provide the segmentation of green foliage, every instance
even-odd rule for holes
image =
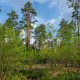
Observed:
[[[45,72],[42,71],[44,70],[38,69],[34,69],[32,70],[21,70],[20,73],[26,76],[28,77],[26,78],[33,79],[38,79],[42,77],[43,76],[45,76]]]
[[[36,27],[35,30],[35,38],[39,36],[40,34],[40,39],[46,39],[46,29],[45,31],[46,28],[44,24],[40,24],[40,26]]]
[[[43,24],[40,24],[37,28],[36,26],[35,31],[32,25],[32,24],[38,21],[35,20],[35,16],[37,16],[37,14],[35,10],[33,9],[32,4],[33,3],[27,2],[21,10],[23,14],[22,21],[21,20],[19,25],[18,22],[18,16],[14,10],[10,10],[12,11],[6,15],[8,15],[8,18],[4,24],[0,24],[0,76],[1,80],[39,80],[79,80],[80,78],[80,72],[79,75],[77,70],[76,72],[78,73],[73,73],[69,72],[54,76],[52,70],[38,69],[33,69],[33,67],[38,64],[42,64],[42,65],[46,64],[48,65],[47,67],[55,68],[60,67],[66,67],[66,69],[71,67],[80,69],[80,49],[79,43],[80,45],[79,38],[79,23],[78,26],[78,36],[77,33],[76,28],[76,24],[73,20],[69,22],[64,19],[62,19],[59,26],[61,26],[60,27],[57,33],[56,30],[55,31],[53,24],[49,24],[49,22],[47,25]],[[79,15],[78,17],[79,10],[79,6],[77,2],[74,3],[73,0],[68,0],[71,4],[71,6],[69,6],[74,8],[73,14],[73,18],[78,21]],[[25,36],[25,40],[20,37],[22,37],[21,33],[22,29],[24,29],[26,33]],[[35,41],[34,44],[30,44],[30,40],[33,36]],[[31,70],[24,70],[28,68]],[[25,53],[27,50],[27,54]],[[34,32],[34,37],[33,35]],[[28,65],[27,67],[25,66]],[[48,72],[50,71],[51,73]],[[75,3],[75,7],[74,5]],[[0,11],[1,13],[1,9]],[[34,63],[35,65],[33,65]],[[25,42],[25,45],[24,43]]]
[[[58,80],[76,80],[80,79],[80,75],[79,77],[80,73],[76,74],[77,73],[72,74],[74,73],[66,73],[61,75],[60,75],[55,79]]]
[[[21,53],[24,51],[22,49],[21,51],[21,46],[23,45],[18,46],[19,43],[20,45],[20,38],[18,37],[16,37],[16,35],[14,31],[13,27],[9,28],[6,27],[6,25],[0,25],[0,34],[1,32],[0,37],[0,71],[2,74],[3,75],[8,75],[9,77],[10,71],[17,69],[15,70],[18,70],[22,68],[21,64],[22,66],[21,59],[22,57],[23,59],[22,54],[23,56],[25,55]]]
[[[11,12],[7,14],[9,17],[6,21],[6,24],[8,28],[13,27],[14,27],[14,30],[18,24],[17,20],[18,18],[18,16],[14,10],[11,10]]]
[[[29,64],[29,65],[34,63],[34,50],[30,48],[29,50],[31,50],[27,53],[29,54],[26,58],[27,64]]]
[[[38,49],[39,50],[44,47],[45,42],[46,38],[46,26],[43,24],[41,24],[37,27],[36,27],[34,32],[35,36],[34,35],[35,41],[35,45],[34,43],[35,47],[35,50]],[[35,51],[35,52],[36,52],[37,51]]]
[[[80,19],[79,18],[79,15],[78,15],[80,11],[79,12],[80,4],[79,6],[80,0],[67,0],[69,5],[68,6],[73,8],[74,9],[72,15],[72,17],[76,20]]]

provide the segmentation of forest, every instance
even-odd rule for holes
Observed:
[[[39,22],[39,21],[34,18],[37,16],[37,12],[36,11],[33,7],[31,2],[29,2],[25,3],[23,8],[21,8],[22,15],[23,15],[21,20],[19,22],[18,20],[19,16],[16,12],[15,10],[11,10],[11,12],[9,13],[7,13],[8,18],[4,23],[0,23],[0,80],[80,80],[80,0],[67,0],[67,2],[66,2],[69,8],[73,8],[72,16],[72,20],[70,21],[65,20],[65,18],[62,18],[59,24],[59,28],[57,31],[54,27],[54,24],[49,23],[47,24],[44,23],[37,25],[36,29],[32,24],[40,23]],[[1,8],[4,6],[0,7],[0,15],[3,11]],[[35,39],[33,43],[31,43],[31,38]],[[23,32],[25,32],[25,37],[23,37]]]

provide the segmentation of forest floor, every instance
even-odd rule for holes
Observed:
[[[9,77],[5,80],[80,80],[80,68],[72,67],[64,67],[60,65],[55,64],[57,65],[55,66],[56,65],[46,64],[36,64],[34,65],[30,64],[32,65],[28,65],[22,66],[24,67],[19,70],[15,70],[10,72],[9,76],[6,77]]]
[[[72,73],[80,73],[80,68],[70,67],[62,67],[61,65],[57,66],[59,65],[56,66],[48,64],[37,64],[35,65],[28,65],[24,67],[24,70],[28,70],[41,69],[41,70],[45,69],[49,75],[52,75],[52,77],[56,77],[61,74],[63,74],[67,72]],[[50,71],[47,71],[48,70]]]

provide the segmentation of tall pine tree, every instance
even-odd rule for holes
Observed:
[[[34,28],[30,25],[33,23],[35,23],[36,19],[35,21],[34,19],[37,14],[33,8],[32,9],[32,4],[29,2],[28,2],[23,6],[25,7],[21,9],[21,10],[23,14],[22,20],[23,18],[23,20],[19,22],[24,23],[24,28],[26,33],[25,42],[25,54],[27,51],[27,56],[28,54],[29,47],[30,39],[30,34],[31,32],[30,31]],[[33,18],[34,21],[32,21]]]

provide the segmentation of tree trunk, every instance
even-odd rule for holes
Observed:
[[[37,41],[39,48],[40,51],[39,39],[40,37],[40,33],[37,40]]]
[[[26,52],[26,48],[27,36],[27,31],[26,29],[26,33],[25,44],[25,54]]]
[[[28,57],[29,45],[29,33],[30,35],[29,26],[29,18],[28,20],[28,29],[27,40],[27,55]]]
[[[35,52],[36,54],[37,49],[37,39],[35,42]],[[35,54],[34,54],[34,55],[35,55]]]
[[[40,34],[36,40],[35,45],[35,54],[37,50],[37,44],[38,46],[39,42]]]

